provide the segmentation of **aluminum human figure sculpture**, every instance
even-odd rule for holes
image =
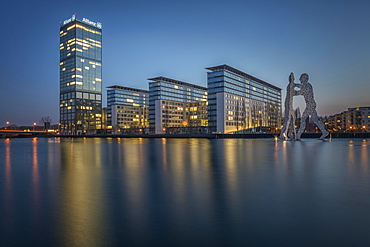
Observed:
[[[285,104],[284,102],[285,110],[284,117],[285,121],[280,135],[280,139],[284,139],[293,138],[296,136],[295,125],[295,114],[293,106],[293,96],[295,96],[295,91],[294,89],[296,85],[294,82],[295,78],[294,79],[294,74],[292,71],[289,76],[289,83],[286,89],[287,90],[286,95]],[[292,136],[292,132],[293,134],[295,136]]]
[[[309,78],[308,74],[305,73],[300,76],[300,80],[301,84],[296,84],[295,86],[299,88],[301,90],[295,90],[295,95],[303,95],[306,103],[306,107],[302,115],[300,128],[296,136],[295,137],[296,140],[299,140],[302,134],[306,127],[306,120],[311,114],[311,119],[313,123],[315,123],[317,127],[321,130],[322,134],[320,138],[320,139],[324,139],[329,133],[324,127],[324,124],[319,120],[316,109],[316,103],[314,99],[313,89],[312,85],[308,82]]]

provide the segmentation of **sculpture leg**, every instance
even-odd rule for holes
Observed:
[[[291,122],[292,127],[291,127],[293,131],[293,136],[294,134],[293,138],[295,139],[297,135],[295,127],[296,118],[294,112],[292,114],[292,124]]]
[[[305,129],[306,127],[306,119],[307,119],[309,115],[308,111],[305,110],[302,115],[300,128],[299,131],[296,136],[296,140],[299,140],[301,136],[301,135]]]
[[[291,119],[289,129],[288,136],[290,139],[294,139],[296,137],[295,124],[295,117],[293,113],[292,115],[291,113],[290,118]]]
[[[286,117],[286,121],[283,126],[282,131],[281,129],[280,139],[285,139],[287,135],[288,130],[290,122],[290,117]]]
[[[318,139],[324,139],[329,133],[325,128],[323,123],[318,119],[317,112],[312,119],[312,120],[320,130],[322,133],[321,137]]]

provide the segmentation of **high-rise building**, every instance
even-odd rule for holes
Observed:
[[[141,129],[141,133],[145,128],[149,128],[148,117],[149,91],[145,90],[132,88],[128,87],[118,86],[116,85],[108,87],[107,94],[107,115],[108,125],[115,132],[121,129],[132,129],[134,132],[134,129]]]
[[[211,132],[231,133],[239,131],[253,130],[257,127],[264,128],[262,127],[276,128],[280,127],[281,111],[281,89],[273,85],[227,65],[205,68],[211,72],[207,72],[208,86],[208,124]]]
[[[166,132],[169,128],[191,127],[200,126],[207,126],[208,119],[206,110],[207,104],[207,88],[184,82],[163,77],[149,78],[149,126],[152,133],[161,134]]]
[[[62,134],[80,134],[84,132],[94,132],[98,129],[101,129],[102,118],[102,27],[101,23],[91,21],[85,18],[77,20],[75,15],[61,23],[60,32],[60,121]]]

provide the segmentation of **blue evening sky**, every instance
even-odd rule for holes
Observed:
[[[206,67],[227,64],[282,88],[284,98],[289,72],[295,72],[297,83],[300,73],[308,73],[315,92],[319,115],[328,115],[341,112],[349,107],[370,106],[369,94],[370,88],[370,28],[369,1],[317,0],[306,1],[272,0],[249,1],[245,0],[211,1],[194,0],[180,1],[150,0],[124,1],[88,1],[19,0],[21,1],[2,1],[0,19],[2,23],[0,41],[1,60],[0,65],[0,126],[4,126],[6,121],[20,125],[29,125],[45,116],[50,116],[55,124],[59,122],[59,23],[77,13],[77,19],[88,18],[93,21],[103,22],[103,106],[106,105],[106,86],[119,85],[148,89],[147,78],[163,76],[187,82],[206,86]],[[296,106],[304,107],[302,97],[296,99]]]

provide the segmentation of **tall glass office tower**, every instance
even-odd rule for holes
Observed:
[[[60,121],[62,134],[80,134],[86,132],[92,133],[101,128],[102,119],[102,27],[101,23],[91,21],[85,18],[78,21],[74,15],[72,18],[68,19],[61,23],[60,32]]]

